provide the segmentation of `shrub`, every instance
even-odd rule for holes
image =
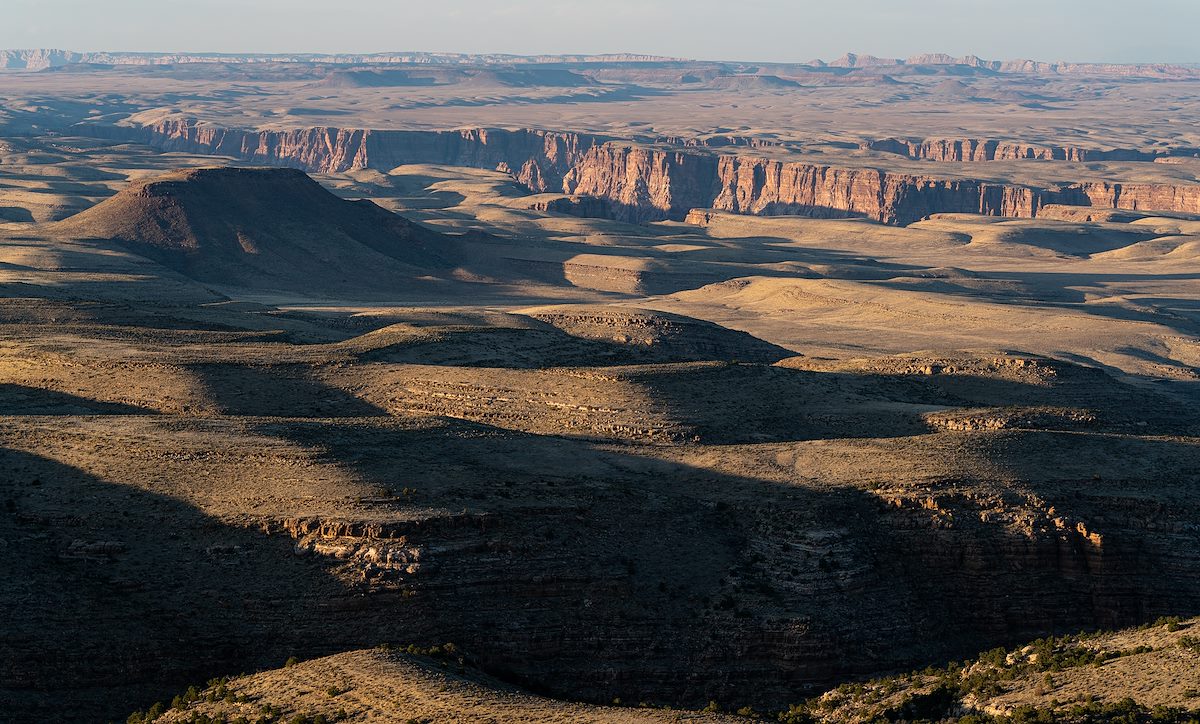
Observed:
[[[807,704],[796,704],[790,706],[786,712],[782,712],[776,717],[781,724],[815,724],[816,720],[809,711]]]
[[[883,717],[890,721],[903,721],[926,720],[937,721],[949,717],[953,709],[959,705],[959,692],[957,687],[947,682],[941,682],[926,693],[909,696],[897,706],[884,711]]]
[[[1182,618],[1178,616],[1172,616],[1168,617],[1164,616],[1156,619],[1151,626],[1154,627],[1166,627],[1167,630],[1173,632],[1179,629],[1182,623]]]

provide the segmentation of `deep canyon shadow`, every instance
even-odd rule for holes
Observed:
[[[263,422],[258,431],[318,449],[326,460],[381,486],[412,493],[367,504],[382,529],[427,552],[420,571],[382,584],[350,577],[340,562],[317,555],[298,558],[279,521],[261,521],[273,533],[220,521],[173,497],[102,479],[47,458],[13,450],[1,451],[6,548],[0,601],[13,615],[0,649],[4,697],[29,716],[117,717],[207,677],[279,665],[288,656],[310,657],[387,642],[458,643],[494,674],[558,696],[608,702],[613,697],[697,705],[709,700],[777,707],[836,681],[943,659],[1053,631],[1134,623],[1157,613],[1186,613],[1200,602],[1200,561],[1179,552],[1200,550],[1193,532],[1132,559],[1050,526],[1027,533],[973,515],[982,504],[969,494],[934,492],[941,508],[894,504],[865,488],[842,485],[820,487],[733,475],[584,442],[524,435],[454,420],[428,430],[349,420]],[[1055,499],[1057,515],[1091,525],[1127,511],[1127,495]],[[368,514],[360,505],[346,508],[338,520],[350,523]],[[958,516],[957,527],[941,522],[946,509]],[[161,475],[187,475],[186,463]],[[1162,442],[1168,463],[1174,444]],[[1165,574],[1141,575],[1132,566]]]

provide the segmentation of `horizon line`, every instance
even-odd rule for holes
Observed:
[[[472,58],[500,57],[513,59],[594,57],[601,58],[633,57],[646,59],[638,62],[733,63],[775,65],[807,65],[835,63],[842,60],[860,59],[883,61],[878,65],[965,65],[961,63],[914,62],[924,58],[940,56],[958,61],[973,60],[986,64],[1036,63],[1050,66],[1073,65],[1118,66],[1168,66],[1191,67],[1200,66],[1200,59],[1193,61],[1157,61],[1149,60],[1127,61],[1079,60],[1060,59],[1051,61],[1027,57],[988,58],[972,53],[963,55],[941,52],[920,53],[902,57],[876,55],[866,52],[848,51],[831,60],[816,57],[795,61],[773,60],[699,58],[665,55],[649,52],[620,51],[612,52],[527,52],[523,53],[480,51],[426,50],[321,51],[317,50],[271,51],[247,50],[239,51],[190,50],[77,50],[59,47],[36,47],[0,48],[0,54],[19,53],[59,53],[80,56],[95,55],[160,56],[187,55],[205,57],[261,57],[265,58],[362,56],[367,57],[403,55]],[[69,60],[66,64],[83,61]]]

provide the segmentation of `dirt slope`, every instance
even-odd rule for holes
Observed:
[[[435,655],[404,653],[383,648],[354,651],[321,658],[247,676],[205,689],[201,699],[181,711],[173,711],[156,720],[160,724],[182,723],[199,714],[232,718],[261,716],[265,706],[280,713],[284,722],[298,716],[325,716],[329,721],[358,722],[498,723],[505,722],[557,722],[579,724],[647,724],[663,722],[740,722],[742,718],[714,713],[579,704],[540,697],[487,676],[461,663],[462,656],[434,647]],[[219,693],[233,701],[206,702],[209,693]]]
[[[456,253],[454,240],[382,209],[369,201],[347,201],[334,196],[299,170],[225,167],[184,170],[137,182],[102,203],[56,225],[55,232],[64,236],[112,240],[198,281],[218,285],[313,291],[346,290],[367,291],[400,287],[434,270],[448,270]]]

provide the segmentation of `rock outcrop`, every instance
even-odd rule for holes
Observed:
[[[334,173],[363,168],[389,169],[402,164],[434,163],[501,170],[512,173],[519,182],[536,192],[562,191],[562,179],[583,157],[588,150],[609,140],[603,136],[535,130],[475,129],[440,131],[385,131],[324,127],[300,129],[259,131],[226,128],[177,117],[140,127],[82,125],[78,128],[93,136],[146,143],[162,149],[230,156],[244,160],[288,166],[318,173]]]
[[[861,142],[861,149],[898,154],[912,159],[945,162],[966,162],[1020,160],[1049,160],[1079,162],[1110,161],[1131,161],[1150,162],[1163,158],[1200,155],[1200,149],[1183,147],[1167,150],[1150,151],[1127,148],[1099,149],[1074,146],[1044,145],[976,138],[956,139],[915,139],[885,138]]]
[[[762,68],[783,68],[794,74],[812,68],[828,68],[871,75],[884,71],[897,74],[925,75],[951,68],[986,74],[1022,74],[1044,76],[1077,76],[1166,78],[1200,78],[1200,69],[1192,65],[1157,63],[1130,64],[1047,62],[1027,59],[989,60],[973,55],[958,57],[940,53],[921,54],[902,59],[848,53],[828,62],[817,59],[802,64],[766,64],[735,62],[710,62],[632,53],[537,55],[443,53],[439,52],[325,53],[223,53],[74,51],[54,49],[0,50],[0,67],[33,70],[72,65],[117,66],[151,66],[197,64],[389,65],[432,66],[511,66],[554,65],[590,66],[580,69],[602,73],[616,65],[629,65],[640,71],[665,69],[689,77],[718,67],[725,78],[737,76],[770,78]]]
[[[312,172],[333,173],[359,168],[390,169],[402,164],[433,163],[502,170],[536,193],[555,192],[606,199],[614,219],[636,222],[684,218],[692,208],[710,208],[744,214],[867,218],[890,224],[907,224],[937,213],[965,213],[1030,218],[1047,204],[1192,213],[1200,212],[1200,185],[1139,183],[1081,182],[1046,188],[980,180],[900,173],[868,168],[849,168],[739,154],[719,154],[706,149],[635,144],[590,134],[538,130],[469,129],[449,131],[378,131],[366,129],[320,128],[257,131],[223,128],[176,117],[145,126],[79,126],[90,135],[146,143],[163,149],[232,156],[251,161],[298,167]],[[949,144],[944,154],[975,157],[981,154],[975,147]]]
[[[20,50],[0,50],[0,68],[6,69],[39,70],[74,63],[82,62],[82,54],[54,49],[22,49]]]
[[[838,68],[855,69],[887,68],[894,69],[946,66],[958,66],[996,73],[1020,73],[1042,75],[1080,75],[1134,77],[1194,77],[1199,73],[1194,66],[1155,63],[1129,64],[1057,62],[1046,62],[1027,59],[999,60],[986,60],[973,55],[957,57],[939,53],[915,55],[906,59],[888,58],[847,53],[839,58],[828,62],[812,61],[809,65]]]
[[[440,53],[436,52],[391,52],[362,54],[284,53],[207,53],[111,52],[107,51],[81,52],[55,49],[0,50],[0,67],[35,70],[72,64],[119,65],[143,66],[206,63],[244,64],[255,63],[352,65],[375,64],[454,65],[511,65],[561,63],[672,63],[681,59],[659,56],[627,53],[611,54],[533,55]]]

